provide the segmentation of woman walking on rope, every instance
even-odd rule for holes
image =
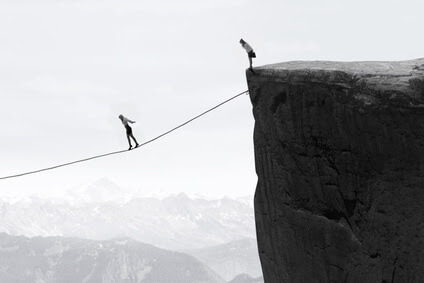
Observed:
[[[129,150],[133,149],[132,148],[132,146],[130,138],[131,137],[134,141],[136,143],[135,147],[136,149],[139,145],[137,141],[133,135],[132,130],[128,123],[135,123],[135,121],[132,121],[125,117],[121,114],[120,116],[119,114],[119,118],[126,129],[126,133],[129,145]]]

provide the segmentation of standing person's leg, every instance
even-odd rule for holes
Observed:
[[[127,134],[127,138],[129,145],[129,149],[133,148],[132,147],[132,145],[130,140],[130,136],[131,135]]]
[[[131,132],[130,136],[134,141],[136,143],[136,147],[140,146],[139,145],[137,141]]]
[[[252,72],[253,72],[252,64],[253,58],[256,58],[256,55],[254,51],[252,51],[248,53],[249,61],[249,63],[250,67],[249,67]]]
[[[125,126],[126,130],[126,134],[129,145],[129,149],[133,148],[132,147],[131,140],[130,141],[130,136],[132,136],[132,131],[131,127],[127,126]]]

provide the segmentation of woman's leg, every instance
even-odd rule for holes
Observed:
[[[133,135],[132,132],[130,135],[131,137],[134,141],[136,143],[136,147],[139,145],[137,141]]]
[[[127,138],[129,145],[129,149],[133,148],[132,147],[132,145],[130,140],[130,136],[131,135],[127,134]]]

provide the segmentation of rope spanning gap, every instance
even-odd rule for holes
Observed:
[[[1,180],[19,177],[32,174],[39,173],[45,171],[56,169],[62,167],[95,159],[105,157],[111,155],[123,153],[130,150],[119,150],[121,151],[116,151],[99,155],[94,156],[78,160],[57,165],[45,168],[13,175],[11,175],[0,177],[0,181]],[[234,96],[205,111],[200,114],[181,124],[167,131],[152,139],[140,144],[139,146],[131,150],[131,151],[139,148],[155,141],[186,125],[195,120],[208,113],[238,97],[249,92],[247,90]]]

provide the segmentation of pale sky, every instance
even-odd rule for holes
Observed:
[[[0,176],[14,174],[126,148],[125,131],[117,116],[122,114],[136,121],[133,130],[140,143],[158,135],[247,88],[244,71],[248,66],[247,55],[238,42],[242,37],[254,48],[257,55],[254,66],[293,60],[400,60],[424,57],[424,38],[420,35],[424,22],[422,1],[315,1],[185,0],[153,1],[83,0],[39,1],[0,0],[0,127],[2,135],[0,141]],[[106,177],[128,190],[182,192],[212,196],[232,196],[253,195],[257,180],[254,166],[253,137],[254,122],[248,96],[242,96],[197,121],[139,150],[25,177],[0,181],[0,194],[23,195],[37,193],[52,195],[72,187]]]

